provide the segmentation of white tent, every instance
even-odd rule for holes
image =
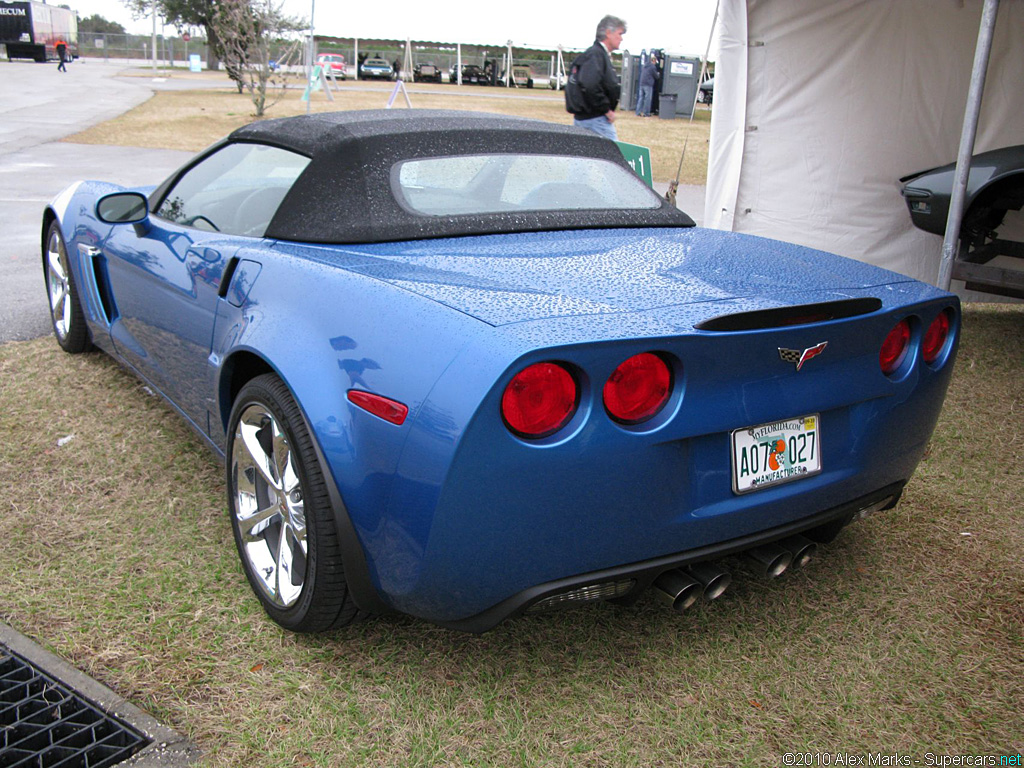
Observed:
[[[720,0],[719,42],[704,225],[762,235],[826,250],[879,265],[931,283],[937,280],[942,247],[942,238],[914,229],[899,190],[899,177],[956,160],[983,5],[980,0]],[[974,152],[1024,143],[1024,0],[1002,0],[999,7]]]

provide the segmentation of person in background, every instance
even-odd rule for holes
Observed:
[[[58,37],[55,46],[59,59],[58,71],[63,72],[67,71],[65,66],[67,53],[67,44],[62,38]]]
[[[613,140],[617,140],[617,132],[614,125],[621,89],[616,72],[612,64],[611,55],[620,45],[627,28],[626,21],[611,15],[605,17],[598,23],[595,43],[574,60],[571,66],[565,90],[566,110],[574,115],[574,125]]]
[[[658,69],[658,60],[656,54],[652,53],[643,67],[639,79],[639,92],[636,110],[636,115],[640,117],[650,117],[654,88],[660,76]]]

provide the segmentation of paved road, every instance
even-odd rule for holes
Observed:
[[[0,220],[5,234],[0,245],[0,343],[47,335],[51,329],[40,258],[40,223],[43,206],[68,184],[79,179],[94,178],[130,185],[158,182],[192,154],[178,151],[71,144],[57,140],[116,116],[148,99],[155,88],[170,86],[144,78],[116,78],[124,64],[80,60],[69,66],[66,74],[56,72],[56,64],[0,62]]]

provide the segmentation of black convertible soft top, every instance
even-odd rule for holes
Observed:
[[[391,173],[396,164],[409,159],[474,154],[543,154],[602,158],[629,168],[615,144],[588,132],[541,121],[472,112],[416,110],[373,110],[329,113],[256,122],[237,129],[224,142],[252,142],[278,146],[312,158],[279,207],[264,235],[269,238],[316,243],[364,243],[466,235],[608,227],[686,227],[695,225],[688,216],[663,200],[660,207],[641,210],[615,210],[599,209],[436,216],[421,215],[401,206],[392,191]]]

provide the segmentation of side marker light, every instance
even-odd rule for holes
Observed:
[[[408,407],[400,402],[372,393],[361,390],[348,390],[347,397],[349,401],[368,412],[395,425],[402,425],[408,414]]]

